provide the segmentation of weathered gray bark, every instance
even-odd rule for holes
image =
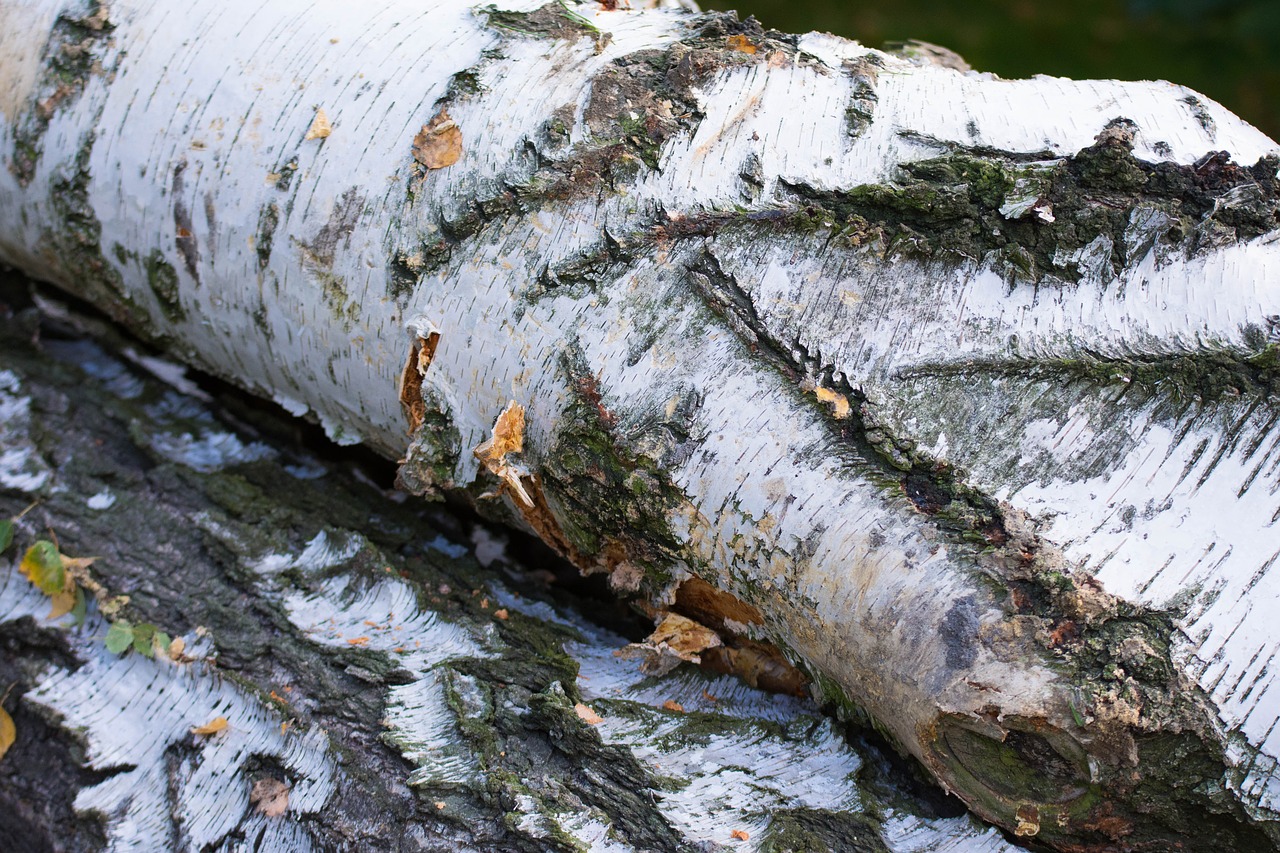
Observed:
[[[670,610],[700,622],[642,651],[651,667],[694,652],[774,688],[815,693],[847,714],[873,720],[976,811],[1010,830],[1068,848],[1269,847],[1280,837],[1280,704],[1271,688],[1280,632],[1264,614],[1280,594],[1270,530],[1279,516],[1274,399],[1280,310],[1276,145],[1219,107],[1171,85],[1000,79],[905,61],[824,35],[787,36],[721,16],[603,10],[598,3],[378,5],[221,3],[197,14],[143,2],[73,4],[50,0],[5,7],[22,39],[0,68],[0,257],[91,299],[171,352],[317,419],[331,435],[403,460],[401,483],[428,496],[452,495],[540,536],[586,572],[601,571],[661,620]]]
[[[0,558],[0,677],[18,740],[0,762],[0,834],[11,853],[52,850],[731,850],[1002,851],[1012,849],[994,832],[956,815],[958,806],[910,793],[909,774],[856,734],[849,741],[808,703],[767,694],[689,665],[658,678],[611,654],[626,641],[580,615],[591,608],[607,621],[609,606],[562,595],[554,610],[545,587],[511,548],[495,559],[493,538],[442,511],[395,499],[354,468],[313,456],[288,421],[213,385],[201,392],[173,366],[120,352],[121,338],[86,336],[95,323],[37,316],[18,281],[0,282],[0,456],[22,456],[28,480],[0,485],[0,519],[22,514],[15,543]],[[188,643],[182,664],[108,653],[103,643],[104,620],[93,605],[82,628],[68,616],[48,620],[49,600],[17,572],[17,559],[34,540],[51,536],[71,556],[97,555],[91,578],[129,601],[111,619],[153,624]],[[291,788],[291,806],[281,815],[264,815],[249,794],[260,780],[278,780]],[[330,626],[312,617],[331,605],[356,644],[332,640]],[[204,737],[188,732],[220,715],[229,718],[228,730]],[[161,382],[143,363],[202,396],[199,400]],[[573,710],[585,702],[602,719],[592,725]],[[223,768],[220,777],[200,776],[212,764]]]

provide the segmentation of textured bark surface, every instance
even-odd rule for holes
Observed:
[[[826,35],[783,35],[721,15],[606,9],[604,3],[382,4],[357,13],[340,4],[80,5],[47,0],[6,7],[13,29],[34,33],[1,66],[0,257],[89,298],[169,351],[320,422],[331,436],[402,460],[401,483],[427,496],[454,495],[539,536],[587,572],[602,571],[663,623],[671,610],[699,624],[635,651],[655,671],[694,653],[771,687],[805,691],[881,728],[979,813],[1011,831],[1068,849],[1263,848],[1276,845],[1280,706],[1272,692],[1276,494],[1274,384],[1279,320],[1276,144],[1215,105],[1171,84],[998,79],[885,55]]]
[[[822,717],[812,703],[769,694],[686,664],[662,677],[646,676],[635,662],[613,656],[627,640],[585,617],[626,623],[604,602],[559,595],[483,529],[377,488],[355,461],[324,461],[298,440],[297,427],[214,384],[197,387],[177,367],[83,334],[86,327],[20,310],[23,292],[11,282],[0,287],[0,406],[6,415],[0,454],[11,463],[20,455],[29,480],[0,487],[0,519],[22,514],[15,543],[0,559],[0,677],[19,737],[0,763],[0,821],[8,850],[406,850],[653,851],[716,850],[1013,851],[999,834],[963,816],[959,802],[928,793],[878,747]],[[35,539],[52,535],[68,555],[96,555],[92,579],[129,600],[111,619],[155,624],[188,644],[181,663],[108,653],[102,640],[108,624],[94,605],[80,628],[67,616],[48,620],[49,600],[16,571],[16,560]],[[250,793],[267,779],[290,788],[283,814],[266,814]],[[229,728],[205,737],[189,732],[221,715]]]

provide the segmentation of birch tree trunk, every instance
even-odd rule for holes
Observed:
[[[489,514],[532,531],[587,572],[603,571],[662,624],[639,654],[653,671],[695,655],[777,690],[807,690],[856,717],[870,720],[987,820],[1064,849],[1272,848],[1276,845],[1280,706],[1272,687],[1276,495],[1277,163],[1275,144],[1215,104],[1173,84],[1001,79],[884,54],[826,35],[787,36],[724,16],[589,3],[383,3],[357,12],[335,3],[81,4],[35,0],[5,5],[6,58],[0,68],[4,174],[0,178],[0,257],[91,300],[174,354],[319,421],[330,435],[402,460],[401,482],[418,493],[465,495]]]
[[[760,691],[733,678],[685,666],[656,677],[614,654],[627,641],[599,624],[609,608],[546,585],[531,555],[444,511],[376,488],[363,460],[319,459],[286,420],[214,386],[199,387],[177,366],[139,353],[112,333],[45,302],[57,317],[10,309],[27,301],[0,280],[0,451],[8,475],[0,484],[0,519],[19,516],[15,542],[0,549],[0,706],[15,719],[16,740],[0,743],[0,825],[7,853],[50,850],[523,851],[867,850],[877,853],[1014,853],[1015,848],[952,804],[914,791],[909,771],[860,735],[850,739],[811,702]],[[74,614],[50,617],[50,599],[18,572],[24,550],[52,532],[66,554],[96,556],[88,580],[98,591],[77,626]],[[184,644],[182,652],[114,651],[103,641],[125,625],[155,627]],[[220,717],[228,723],[217,732],[195,733]]]

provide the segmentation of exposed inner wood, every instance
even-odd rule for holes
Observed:
[[[426,417],[426,406],[422,397],[421,386],[435,354],[440,338],[439,332],[431,331],[426,338],[418,338],[412,346],[400,379],[399,398],[404,416],[409,425],[408,434],[414,434],[422,424]]]

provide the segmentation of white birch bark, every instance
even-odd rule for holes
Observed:
[[[296,442],[287,420],[195,386],[177,365],[117,350],[47,318],[38,345],[25,321],[10,322],[8,280],[0,281],[0,456],[7,471],[26,471],[0,487],[0,520],[18,516],[16,542],[0,549],[0,706],[16,720],[16,741],[0,743],[0,822],[7,850],[266,851],[672,851],[865,850],[880,853],[1014,853],[997,830],[912,792],[902,765],[865,739],[851,740],[810,701],[772,694],[687,665],[655,678],[614,653],[627,641],[585,617],[584,603],[531,580],[534,563],[518,559],[522,546],[402,499],[349,470],[351,459],[321,461]],[[17,568],[27,545],[51,532],[68,554],[98,556],[88,570],[107,595],[83,614],[50,615],[50,600]],[[181,654],[113,652],[103,641],[122,620],[155,625],[183,642]],[[230,413],[238,409],[255,417],[251,428]],[[225,728],[193,733],[221,717]]]
[[[406,460],[402,480],[422,492],[508,489],[492,510],[532,529],[586,569],[606,569],[658,611],[674,607],[712,624],[731,648],[728,665],[786,685],[793,676],[759,644],[780,646],[823,697],[871,718],[986,819],[1053,844],[1095,846],[1214,842],[1244,850],[1276,843],[1280,706],[1270,688],[1278,636],[1267,615],[1275,600],[1274,348],[1278,316],[1275,143],[1216,105],[1171,84],[1014,80],[903,61],[826,35],[791,37],[684,11],[605,10],[601,4],[382,3],[356,11],[336,3],[115,4],[74,9],[86,23],[53,22],[61,2],[7,3],[16,48],[0,67],[0,133],[8,169],[0,178],[0,257],[93,300],[181,357],[320,420],[330,435]],[[482,464],[475,454],[512,400],[528,412],[521,452]],[[405,441],[399,377],[408,358],[407,403],[417,429]],[[695,599],[693,576],[735,597]]]

